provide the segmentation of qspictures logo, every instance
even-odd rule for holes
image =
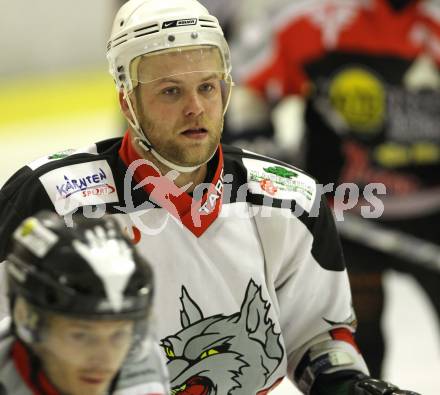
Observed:
[[[244,215],[240,212],[240,218],[264,217],[271,216],[273,211],[267,208],[274,207],[283,217],[297,217],[305,214],[310,217],[319,217],[323,194],[331,193],[335,196],[333,209],[336,221],[344,221],[344,211],[355,209],[365,218],[379,218],[384,210],[384,205],[378,196],[387,194],[385,185],[378,183],[370,183],[361,189],[354,183],[333,184],[317,184],[315,180],[297,169],[254,158],[242,158],[247,175],[247,181],[243,180],[241,184],[234,183],[234,174],[221,172],[216,183],[201,183],[194,189],[188,211],[184,211],[177,206],[179,198],[193,184],[189,183],[179,189],[174,182],[180,173],[174,170],[161,177],[151,175],[145,178],[133,188],[133,176],[138,166],[147,165],[159,172],[149,160],[138,159],[129,166],[124,177],[123,189],[116,191],[112,172],[107,162],[103,160],[69,166],[57,169],[40,177],[58,213],[65,216],[66,224],[71,224],[72,215],[82,206],[84,216],[91,215],[94,219],[105,214],[107,203],[120,202],[114,208],[129,215],[131,223],[126,228],[135,227],[139,232],[129,235],[134,241],[139,242],[141,234],[156,235],[164,230],[170,218],[176,221],[179,226],[189,225],[190,230],[201,228],[201,221],[217,209],[215,216],[222,217],[230,215],[231,211],[224,209],[237,201],[239,207],[241,203],[249,201],[250,196],[262,200],[262,204],[253,205]],[[137,205],[133,199],[132,191],[152,184],[149,198]],[[147,217],[149,213],[158,212],[158,206],[167,214],[151,221]],[[211,222],[206,222],[202,232],[207,229]]]

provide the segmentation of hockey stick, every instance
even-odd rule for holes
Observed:
[[[397,230],[387,228],[370,221],[367,221],[356,215],[344,213],[344,221],[336,221],[339,234],[348,239],[362,244],[382,252],[390,254],[405,260],[410,263],[423,266],[428,269],[440,272],[440,246]]]

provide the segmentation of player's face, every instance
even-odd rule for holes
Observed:
[[[131,345],[133,328],[133,321],[97,321],[75,320],[58,316],[50,317],[46,334],[36,351],[41,360],[46,374],[51,383],[63,394],[74,395],[104,395],[121,366]]]
[[[189,49],[184,51],[159,54],[152,56],[142,57],[137,68],[142,80],[135,89],[133,96],[138,117],[143,130],[156,150],[168,160],[183,166],[194,166],[205,162],[215,151],[219,143],[223,126],[223,105],[222,96],[223,86],[222,63],[218,50],[214,49]]]

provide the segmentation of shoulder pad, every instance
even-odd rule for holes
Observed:
[[[78,149],[69,149],[57,152],[50,155],[44,156],[35,160],[28,165],[33,171],[44,165],[51,162],[58,160],[63,159],[72,155],[82,153],[88,153],[94,155],[98,155],[96,144]]]
[[[103,159],[72,164],[54,169],[40,176],[39,179],[46,191],[53,204],[55,209],[59,215],[64,215],[70,213],[79,207],[83,206],[100,205],[107,203],[118,202],[118,196],[112,170],[107,161]]]
[[[295,167],[273,161],[269,158],[262,156],[260,160],[257,155],[251,155],[254,157],[242,157],[243,163],[247,171],[247,179],[249,191],[254,194],[258,194],[281,200],[295,200],[309,213],[316,196],[317,185],[314,179]]]

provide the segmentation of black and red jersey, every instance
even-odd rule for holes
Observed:
[[[424,214],[440,209],[440,6],[431,1],[414,1],[401,10],[395,10],[387,0],[307,0],[293,2],[272,21],[273,40],[266,40],[267,45],[258,46],[254,35],[253,45],[244,46],[235,52],[239,80],[272,100],[277,100],[288,95],[301,95],[306,98],[305,121],[306,125],[305,168],[323,184],[353,182],[362,187],[373,182],[386,185],[385,209],[384,216],[397,218]]]

